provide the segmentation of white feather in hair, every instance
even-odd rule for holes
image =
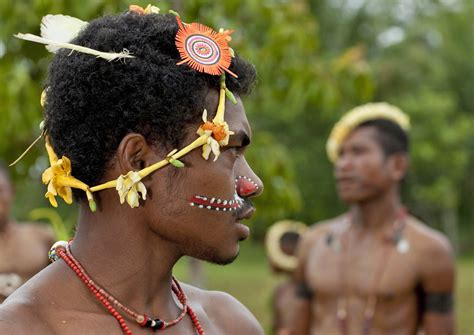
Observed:
[[[42,18],[41,27],[41,37],[46,39],[55,41],[60,42],[67,43],[71,42],[88,23],[77,18],[65,15],[53,15],[49,14]],[[46,48],[51,52],[55,53],[59,48],[53,45],[47,45]]]
[[[50,46],[56,47],[57,49],[62,48],[70,49],[74,51],[94,55],[101,58],[111,61],[124,58],[134,58],[127,49],[124,48],[122,52],[118,53],[107,52],[103,52],[93,49],[69,43],[52,40],[44,38],[31,34],[25,34],[19,33],[13,36],[21,39],[43,44]]]

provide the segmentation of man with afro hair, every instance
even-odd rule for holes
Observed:
[[[49,182],[47,197],[55,206],[55,196],[62,196],[68,203],[70,186],[82,184],[73,191],[79,203],[80,213],[73,241],[52,249],[50,257],[57,260],[11,295],[0,308],[0,334],[118,334],[140,334],[163,330],[167,334],[264,334],[254,315],[233,297],[221,292],[209,292],[178,282],[172,275],[174,265],[184,255],[219,264],[230,264],[239,254],[239,241],[248,238],[249,228],[240,222],[249,218],[255,210],[249,199],[262,193],[263,185],[247,163],[244,154],[252,136],[241,98],[250,92],[256,77],[255,67],[233,54],[231,63],[218,75],[200,71],[184,62],[177,44],[177,32],[195,27],[184,23],[174,14],[147,13],[133,5],[134,9],[118,15],[102,17],[88,23],[70,43],[99,52],[127,51],[126,56],[109,62],[77,50],[59,49],[52,60],[46,85],[45,120],[44,130],[52,167],[43,173],[43,182]],[[174,149],[191,148],[197,137],[204,138],[203,147],[185,153]],[[205,38],[196,42],[195,51],[205,56],[208,51]],[[225,108],[225,123],[205,121],[219,116],[218,108]],[[229,30],[204,36],[227,41]],[[211,148],[216,159],[208,159]],[[156,162],[164,162],[158,170]]]

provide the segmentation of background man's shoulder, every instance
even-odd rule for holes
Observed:
[[[430,227],[418,219],[414,217],[410,216],[408,221],[408,225],[409,233],[413,238],[416,242],[416,246],[419,251],[425,256],[435,257],[440,255],[451,256],[453,253],[452,247],[447,237],[442,233]]]
[[[240,302],[228,293],[217,291],[207,291],[189,285],[183,284],[183,288],[187,294],[190,304],[195,310],[200,309],[201,311],[200,315],[205,314],[207,319],[215,326],[218,333],[227,334],[236,334],[263,335],[264,333],[262,328],[253,314]],[[231,314],[232,318],[228,319]]]
[[[333,218],[317,222],[309,226],[307,231],[304,233],[301,244],[309,245],[314,243],[318,240],[325,236],[329,232],[337,230],[340,226],[344,224],[345,220],[345,215],[340,215],[340,216]]]
[[[452,292],[454,284],[455,270],[454,252],[449,241],[445,235],[429,227],[411,216],[408,222],[407,235],[416,253],[414,253],[420,280],[426,292]]]

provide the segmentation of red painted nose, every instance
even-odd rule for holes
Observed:
[[[239,176],[236,180],[236,190],[238,195],[242,197],[248,197],[256,193],[258,189],[258,185],[249,178],[244,176]]]

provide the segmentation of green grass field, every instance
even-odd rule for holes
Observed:
[[[226,291],[238,299],[251,310],[263,326],[267,334],[270,334],[271,324],[270,298],[273,287],[282,279],[273,275],[267,264],[262,246],[249,242],[244,242],[241,246],[241,253],[238,259],[231,265],[223,266],[204,264],[208,289]],[[458,335],[474,335],[474,257],[461,258],[457,263],[456,312]],[[182,259],[175,269],[175,275],[184,282],[189,282],[187,259]]]
[[[465,258],[461,258],[457,263],[457,279],[456,302],[456,310],[458,333],[460,335],[474,335],[474,257],[467,257]]]

